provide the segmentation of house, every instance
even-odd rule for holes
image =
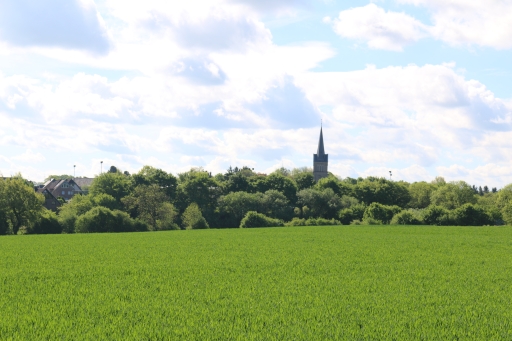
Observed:
[[[65,201],[69,201],[74,195],[78,194],[82,194],[83,192],[80,186],[72,179],[63,179],[61,180],[51,179],[44,184],[36,187],[36,191],[42,194],[45,190],[50,193],[56,198],[62,197]]]
[[[83,194],[87,194],[88,193],[88,189],[92,183],[94,179],[95,178],[89,178],[84,177],[80,178],[75,178],[71,179],[81,188]]]
[[[41,187],[42,185],[35,187],[36,192],[44,195],[45,199],[43,206],[49,210],[51,210],[55,212],[61,205],[61,204],[57,198],[47,189],[45,189]]]

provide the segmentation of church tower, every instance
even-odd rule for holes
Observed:
[[[314,180],[317,181],[320,179],[328,176],[328,154],[325,154],[324,146],[323,137],[322,127],[321,127],[319,140],[317,154],[314,154],[314,166],[313,170]]]

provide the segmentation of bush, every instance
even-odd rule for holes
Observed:
[[[341,225],[340,221],[333,219],[330,220],[322,218],[311,218],[307,219],[293,218],[291,221],[284,224],[286,226],[313,226],[334,225]]]
[[[187,230],[192,229],[209,229],[209,225],[203,216],[201,211],[196,203],[191,203],[185,210],[182,216],[183,225]]]
[[[279,219],[270,218],[260,213],[253,211],[249,211],[241,221],[240,228],[268,227],[284,226],[283,221]]]
[[[148,230],[148,225],[139,220],[133,220],[127,213],[116,210],[111,210],[107,208],[99,206],[100,207],[95,207],[86,213],[78,217],[76,221],[76,232],[82,233],[99,232],[121,232],[144,231]]]
[[[423,220],[425,224],[430,225],[446,226],[452,224],[452,221],[450,217],[449,211],[443,207],[434,205],[429,205],[423,212]]]
[[[384,205],[376,202],[372,202],[366,209],[363,216],[363,220],[372,221],[380,221],[385,224],[389,224],[394,215],[400,212],[402,209],[398,206],[390,206]]]
[[[32,227],[26,229],[26,234],[58,234],[62,233],[63,227],[59,222],[55,213],[49,210],[44,210],[41,216]]]
[[[333,219],[317,218],[310,218],[306,220],[306,225],[309,226],[322,226],[337,225],[341,225],[341,222],[337,220]]]
[[[361,204],[356,204],[348,208],[343,209],[339,211],[338,217],[341,222],[341,223],[346,225],[351,224],[352,221],[357,220],[361,220],[363,217],[366,207],[363,203],[359,203]]]
[[[360,225],[383,225],[383,222],[380,220],[369,217],[362,219],[362,224]]]
[[[417,215],[415,211],[409,210],[404,210],[394,215],[390,223],[390,224],[395,225],[420,225],[423,223],[419,216]]]
[[[290,221],[285,223],[284,225],[287,226],[306,226],[306,219],[302,218],[299,218],[295,217]]]
[[[468,203],[463,205],[457,209],[453,210],[452,215],[454,221],[456,225],[467,226],[478,226],[489,225],[493,223],[493,222],[490,216],[482,207]]]

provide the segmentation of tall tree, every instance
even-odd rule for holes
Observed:
[[[110,195],[115,198],[118,203],[120,203],[122,198],[130,194],[133,187],[133,183],[131,177],[118,172],[114,173],[107,172],[109,173],[104,173],[95,178],[91,185],[89,189],[89,193],[93,196],[101,194],[106,194]]]
[[[7,219],[12,229],[13,234],[17,234],[19,230],[22,226],[29,227],[36,222],[43,210],[43,204],[45,200],[43,195],[35,192],[34,188],[30,185],[20,176],[16,176],[5,180],[0,180],[2,184],[0,188],[0,197],[2,197],[6,207]]]

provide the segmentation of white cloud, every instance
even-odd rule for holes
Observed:
[[[16,0],[3,0],[0,15],[0,39],[6,41],[15,46],[34,46],[57,47],[83,50],[97,54],[106,54],[110,48],[111,41],[105,25],[92,0],[60,0],[44,1]]]
[[[431,19],[433,24],[431,32],[434,37],[455,46],[473,45],[486,46],[492,47],[498,49],[508,49],[512,48],[512,32],[511,28],[512,16],[512,1],[508,0],[503,1],[499,0],[481,1],[453,0],[397,0],[401,3],[407,3],[428,8],[431,13]]]
[[[341,37],[365,41],[369,48],[401,51],[404,46],[415,42],[427,35],[428,28],[420,22],[407,14],[389,11],[383,9],[372,3],[363,7],[353,8],[340,12],[337,19],[331,20],[327,18],[323,21],[332,23],[334,31]]]
[[[31,149],[27,149],[24,153],[16,156],[12,158],[14,160],[23,162],[28,163],[40,163],[46,160],[46,158],[41,153],[37,152],[33,152]]]

